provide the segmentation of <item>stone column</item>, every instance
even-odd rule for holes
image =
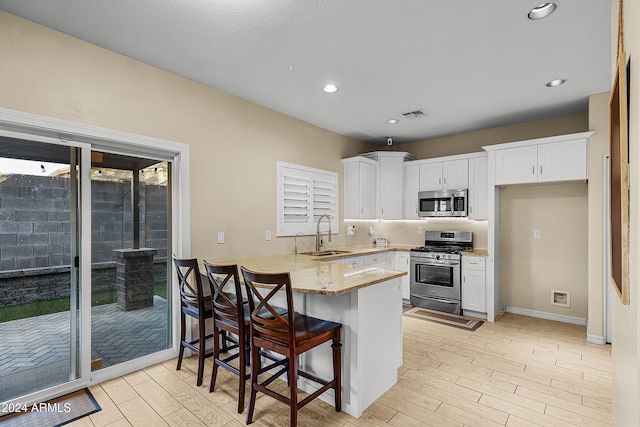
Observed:
[[[116,280],[117,302],[119,308],[124,311],[128,311],[153,306],[153,289],[154,285],[153,272],[153,258],[157,253],[157,249],[145,248],[138,249],[122,249],[114,250],[116,257]]]

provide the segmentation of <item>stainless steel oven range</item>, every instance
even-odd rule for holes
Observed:
[[[456,314],[461,314],[461,252],[473,249],[473,233],[457,231],[425,231],[425,245],[411,250],[410,255],[410,302],[412,306],[419,307]]]

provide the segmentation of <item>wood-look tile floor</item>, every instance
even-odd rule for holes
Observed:
[[[299,411],[299,426],[558,426],[610,426],[612,416],[611,347],[586,343],[584,327],[505,313],[496,323],[486,323],[473,333],[409,317],[403,317],[403,365],[399,371],[399,382],[366,410],[361,418],[356,419],[344,413],[337,413],[327,403],[317,400]],[[182,370],[175,371],[176,359],[90,387],[103,410],[74,423],[79,426],[242,426],[245,414],[236,413],[237,378],[221,368],[216,392],[208,393],[208,379],[211,372],[211,359],[206,362],[205,383],[200,388],[195,385],[196,359],[192,357],[184,361]],[[288,408],[273,399],[259,394],[254,420],[255,426],[289,426]]]

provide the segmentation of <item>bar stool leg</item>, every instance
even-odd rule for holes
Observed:
[[[259,349],[253,346],[252,346],[250,351],[251,355],[251,365],[250,394],[246,419],[246,425],[251,424],[254,412],[257,391],[254,386],[258,379],[258,373],[260,369],[260,360]]]
[[[185,326],[186,321],[184,313],[181,313],[180,330],[180,345],[178,361],[176,370],[180,370],[183,359],[185,347],[184,348],[183,342],[185,341],[186,331],[186,324]]]
[[[206,344],[206,337],[205,328],[199,327],[198,358],[198,367],[197,382],[197,386],[201,386],[203,381],[204,365],[205,360]]]
[[[216,378],[217,380],[218,365],[216,361],[219,357],[221,350],[220,351],[219,338],[220,338],[218,329],[214,328],[213,334],[214,346],[213,361],[212,374],[210,384],[209,392],[213,392],[215,388]]]
[[[342,345],[340,341],[339,330],[338,332],[338,336],[333,338],[332,346],[334,374],[334,378],[336,382],[334,389],[335,405],[336,412],[341,412],[341,382],[341,349]]]
[[[238,413],[242,413],[244,409],[245,389],[245,379],[247,366],[246,365],[246,352],[239,346],[238,350],[239,354],[238,357],[239,369],[238,367],[239,375],[239,383],[238,406]],[[238,342],[240,343],[243,338],[238,336]]]
[[[298,374],[297,376],[298,362],[297,357],[293,354],[289,354],[289,372],[290,390],[290,426],[293,427],[297,426],[298,401],[297,396],[297,384]]]

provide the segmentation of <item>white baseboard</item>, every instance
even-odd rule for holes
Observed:
[[[509,306],[505,306],[504,311],[511,313],[533,317],[556,321],[584,326],[588,325],[587,324],[587,320],[575,317],[567,316],[544,312],[514,307]]]
[[[592,335],[587,333],[587,342],[594,344],[605,345],[606,343],[605,337],[603,336],[598,336]]]

